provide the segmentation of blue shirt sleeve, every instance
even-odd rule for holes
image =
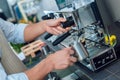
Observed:
[[[6,80],[29,80],[25,73],[20,73],[16,74],[8,75]]]
[[[5,21],[0,18],[0,29],[4,32],[5,36],[9,42],[18,43],[24,43],[25,42],[24,37],[24,30],[27,25],[28,24],[15,24]]]
[[[22,72],[20,73],[13,74],[9,75],[7,75],[1,63],[0,64],[0,80],[29,80],[26,74]]]

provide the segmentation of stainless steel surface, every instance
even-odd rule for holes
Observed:
[[[108,39],[108,43],[106,43],[105,38],[107,36],[109,36],[109,34],[106,26],[103,25],[101,19],[97,18],[96,20],[96,17],[98,17],[95,13],[96,10],[93,10],[93,7],[97,7],[95,6],[90,7],[92,3],[91,3],[74,10],[68,11],[53,11],[54,14],[63,14],[64,18],[66,18],[70,16],[72,16],[73,21],[74,19],[75,25],[73,26],[71,26],[73,31],[72,31],[70,36],[66,37],[62,42],[55,46],[54,47],[51,43],[55,41],[57,36],[53,36],[53,37],[48,39],[47,42],[49,42],[52,46],[52,47],[54,50],[56,46],[60,49],[66,47],[72,46],[74,49],[77,55],[78,59],[78,61],[89,69],[93,71],[94,71],[110,63],[116,59],[117,59],[114,49],[114,47],[112,44],[111,46]],[[115,57],[111,59],[108,59],[110,60],[104,59],[107,60],[104,64],[99,64],[98,65],[99,61],[94,61],[97,57],[100,61],[107,57],[109,57],[109,55],[113,55]],[[111,51],[111,53],[108,52]],[[96,63],[98,64],[95,64]]]
[[[82,44],[77,42],[78,41],[74,41],[73,46],[72,46],[75,51],[75,54],[77,54],[79,62],[80,61],[81,61],[87,58],[88,57],[88,53],[87,52]]]
[[[114,22],[119,21],[120,21],[120,0],[106,0],[102,1],[106,3],[105,4],[113,19],[113,21],[116,21]]]

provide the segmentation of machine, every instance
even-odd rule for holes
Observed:
[[[114,46],[116,43],[116,38],[113,34],[112,36],[110,35],[108,30],[106,26],[104,26],[103,22],[98,9],[96,2],[92,2],[82,6],[78,7],[75,6],[71,7],[71,9],[67,11],[63,10],[59,11],[54,11],[51,13],[47,14],[47,18],[45,15],[43,18],[44,19],[50,19],[62,17],[66,18],[67,21],[65,23],[61,23],[64,29],[65,28],[69,26],[71,26],[72,29],[69,31],[61,35],[57,36],[56,36],[49,34],[45,35],[45,40],[50,43],[50,47],[51,45],[54,49],[54,47],[58,47],[60,49],[62,48],[72,46],[75,51],[75,55],[72,55],[77,57],[79,62],[89,69],[93,71],[95,71],[101,68],[117,59],[116,52],[115,54]]]

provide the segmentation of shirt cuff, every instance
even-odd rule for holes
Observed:
[[[24,73],[18,73],[16,74],[8,75],[7,79],[8,78],[7,80],[29,80],[26,74]]]
[[[19,24],[19,26],[18,24],[15,32],[18,32],[16,33],[18,38],[17,37],[15,42],[20,43],[25,43],[24,35],[24,31],[28,24]]]

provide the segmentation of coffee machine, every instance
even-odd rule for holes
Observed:
[[[83,65],[87,68],[93,71],[99,70],[101,68],[117,59],[116,53],[115,52],[114,47],[116,43],[116,38],[117,37],[113,36],[114,38],[111,42],[111,35],[110,35],[108,30],[106,26],[104,26],[101,16],[98,9],[97,5],[94,1],[92,2],[82,6],[78,7],[73,6],[70,10],[53,11],[49,13],[49,19],[52,18],[57,18],[61,17],[66,18],[67,21],[65,23],[61,23],[64,29],[65,28],[69,26],[71,26],[71,30],[67,32],[57,36],[50,34],[45,35],[45,40],[50,43],[50,46],[52,46],[52,50],[54,50],[55,47],[58,47],[60,49],[66,47],[70,47],[71,45],[75,51],[75,55],[78,59],[78,62]],[[48,14],[47,15],[48,17]]]

